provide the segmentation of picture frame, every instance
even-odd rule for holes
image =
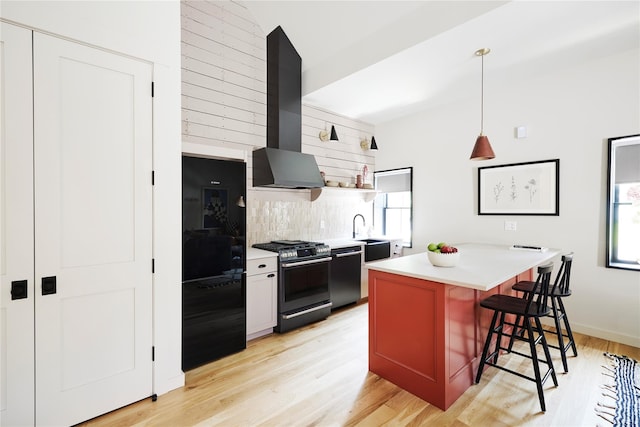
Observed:
[[[559,159],[546,160],[490,166],[478,168],[478,215],[526,215],[537,216],[542,215],[559,216]]]

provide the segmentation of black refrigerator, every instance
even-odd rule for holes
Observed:
[[[244,201],[246,185],[246,163],[240,162],[182,156],[182,369],[186,371],[246,348],[246,211]]]

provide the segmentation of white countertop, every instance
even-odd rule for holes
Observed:
[[[353,239],[330,239],[326,240],[320,239],[324,244],[328,245],[331,249],[335,249],[353,246],[361,246],[365,244],[364,242]]]
[[[360,246],[364,245],[364,242],[351,239],[334,239],[326,240],[318,239],[332,248],[330,249],[335,249],[353,246]],[[277,257],[279,253],[264,250],[252,247],[248,247],[247,250],[247,260],[269,257]]]
[[[327,245],[332,249],[336,249],[353,246],[362,246],[366,243],[357,239],[365,239],[369,237],[359,236],[355,239],[346,238],[328,239],[313,239],[311,240],[319,241]],[[247,248],[247,259],[254,259],[279,256],[277,252],[272,252],[251,247]],[[385,237],[370,237],[373,238],[383,240],[391,240]]]
[[[278,253],[255,248],[251,247],[249,247],[248,249],[247,247],[246,259],[248,260],[264,258],[271,257],[277,257]]]
[[[473,243],[454,244],[460,251],[460,262],[454,267],[436,267],[429,262],[426,252],[397,258],[393,258],[365,264],[367,268],[379,271],[470,288],[486,291],[531,268],[546,263],[560,253],[558,249],[549,249],[545,252],[511,250],[508,245],[493,245]]]

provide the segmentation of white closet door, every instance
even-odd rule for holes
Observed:
[[[33,225],[33,165],[31,31],[0,22],[0,227],[0,426],[34,425],[34,348],[33,339],[34,318]],[[26,280],[26,298],[17,295],[19,286],[25,285]],[[14,300],[11,294],[12,281],[16,285]]]
[[[147,63],[63,40],[34,33],[34,119],[35,219],[36,425],[71,425],[149,396],[152,392],[152,107],[151,88],[152,66]]]

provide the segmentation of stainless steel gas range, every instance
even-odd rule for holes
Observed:
[[[254,244],[253,247],[278,253],[279,257],[278,278],[278,320],[275,332],[285,332],[309,323],[324,319],[331,313],[331,306],[329,284],[330,276],[331,250],[329,246],[322,243],[293,240],[280,240],[267,243]]]

